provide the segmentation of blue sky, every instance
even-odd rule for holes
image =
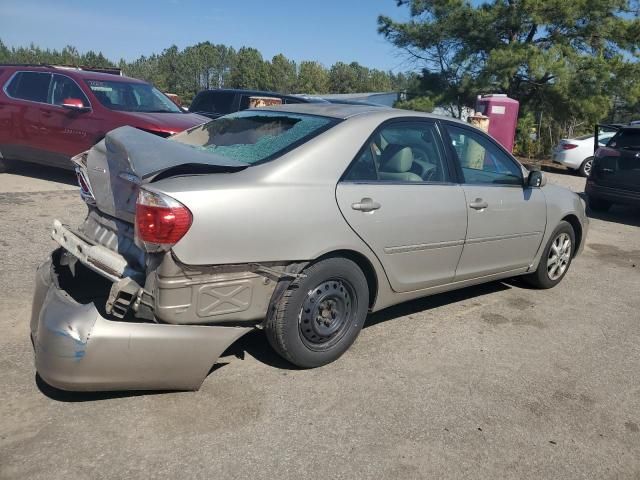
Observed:
[[[68,44],[76,46],[80,51],[101,51],[110,59],[117,60],[122,57],[128,60],[160,51],[174,43],[180,48],[203,41],[226,44],[238,48],[244,45],[258,48],[267,59],[280,52],[297,61],[308,59],[317,60],[328,66],[337,61],[356,61],[369,67],[398,71],[410,70],[412,66],[376,31],[378,14],[385,14],[397,19],[407,19],[407,9],[397,7],[395,0],[324,0],[311,2],[287,0],[260,1],[256,0],[102,0],[0,0],[0,39],[9,46],[25,46],[32,42],[40,46],[59,49]]]

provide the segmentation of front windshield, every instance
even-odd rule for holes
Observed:
[[[174,136],[172,139],[215,154],[250,164],[254,164],[270,160],[318,135],[338,122],[337,120],[320,116],[283,112],[245,110],[217,119]]]
[[[183,113],[171,100],[150,84],[116,81],[94,80],[85,81],[93,93],[102,105],[112,110],[132,112],[155,113]]]

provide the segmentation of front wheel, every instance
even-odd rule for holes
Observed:
[[[545,289],[551,288],[558,284],[565,276],[571,264],[575,247],[575,234],[572,226],[567,221],[561,221],[551,236],[549,241],[546,245],[536,271],[523,277],[525,281],[536,288]]]
[[[295,279],[270,313],[265,324],[265,331],[269,342],[276,352],[291,363],[304,368],[318,367],[334,361],[348,349],[358,336],[367,315],[369,294],[367,280],[360,268],[351,260],[336,257],[323,260],[313,264],[302,272],[306,276]]]

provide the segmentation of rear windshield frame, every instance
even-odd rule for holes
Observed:
[[[293,142],[286,147],[262,159],[252,163],[230,157],[226,157],[237,161],[246,163],[250,167],[264,164],[283,156],[319,136],[345,120],[328,116],[314,114],[271,110],[267,108],[259,108],[257,109],[248,109],[232,113],[212,120],[204,124],[195,126],[173,137],[171,140],[180,141],[180,137],[184,134],[188,135],[192,131],[203,128],[212,123],[231,118],[248,116],[253,113],[263,114],[270,113],[276,116],[284,116],[288,115],[302,117],[312,117],[321,119],[327,122],[325,125]],[[226,156],[212,150],[211,153],[215,155]],[[194,147],[199,145],[187,144]]]

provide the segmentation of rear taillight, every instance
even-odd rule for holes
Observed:
[[[189,209],[176,200],[166,195],[140,189],[136,203],[135,232],[136,238],[148,252],[166,251],[179,241],[188,231],[192,222],[192,215]]]
[[[565,150],[570,150],[578,147],[579,146],[575,144],[565,143],[566,144],[562,144],[562,149]]]
[[[91,205],[95,205],[95,199],[88,180],[85,175],[84,171],[78,165],[75,169],[78,183],[80,187],[80,195],[83,200],[87,203]]]

